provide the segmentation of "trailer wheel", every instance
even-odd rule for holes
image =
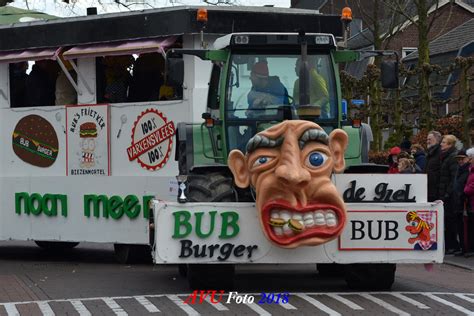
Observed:
[[[189,286],[192,290],[212,289],[225,290],[232,290],[234,285],[235,264],[189,264],[187,271],[187,278]]]
[[[150,245],[121,244],[114,244],[114,250],[116,261],[122,264],[141,263],[150,263],[152,262]]]
[[[35,240],[36,245],[44,249],[57,251],[71,249],[79,245],[79,242],[75,242],[55,241],[41,241]]]
[[[188,177],[188,187],[186,196],[189,202],[235,202],[237,199],[237,193],[233,187],[233,179],[229,172],[210,172],[204,169],[196,172],[192,172]],[[206,288],[211,289],[232,289],[234,279],[235,265],[231,264],[189,264],[187,267],[187,275],[188,283],[191,289],[201,289]]]
[[[396,264],[350,264],[345,266],[345,280],[347,284],[351,289],[360,290],[390,290],[394,282],[396,268]]]

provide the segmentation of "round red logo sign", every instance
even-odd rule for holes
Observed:
[[[172,140],[175,133],[175,127],[173,122],[168,120],[161,112],[155,109],[147,109],[139,115],[133,125],[131,146],[127,148],[128,157],[130,161],[137,160],[143,168],[151,170],[157,170],[163,167],[169,158],[172,147]]]

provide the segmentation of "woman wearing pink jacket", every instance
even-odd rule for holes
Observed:
[[[469,175],[464,189],[464,193],[468,196],[470,202],[471,210],[474,210],[474,147],[466,151],[466,154],[470,160],[471,166],[470,165]]]

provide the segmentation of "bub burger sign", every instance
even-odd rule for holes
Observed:
[[[133,126],[131,140],[131,144],[127,149],[128,158],[131,161],[137,160],[143,168],[151,170],[157,170],[163,167],[169,158],[172,147],[172,139],[175,134],[175,127],[173,122],[168,120],[160,111],[153,109],[147,109],[138,116]]]

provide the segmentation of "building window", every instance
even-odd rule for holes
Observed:
[[[402,59],[405,58],[405,57],[413,52],[414,52],[418,49],[415,47],[403,47],[402,50]]]

